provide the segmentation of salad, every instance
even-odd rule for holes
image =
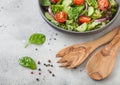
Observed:
[[[84,32],[89,31],[100,28],[100,27],[104,26],[108,23],[109,23],[112,18],[113,18],[117,11],[117,5],[118,7],[116,0],[41,0],[41,4],[45,12],[45,17],[51,22],[59,27],[60,27],[66,30],[78,32]]]

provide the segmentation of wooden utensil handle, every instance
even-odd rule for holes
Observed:
[[[120,45],[119,46],[120,40],[120,29],[117,34],[114,38],[109,44],[105,46],[103,50],[101,51],[104,56],[106,56],[110,54],[110,52],[114,46],[115,48],[116,44],[118,48]]]
[[[91,42],[91,45],[94,45],[94,48],[96,48],[102,45],[107,43],[112,40],[115,35],[117,34],[120,29],[120,26],[117,27],[111,31],[100,38],[96,40]]]

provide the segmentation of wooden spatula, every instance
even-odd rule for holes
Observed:
[[[115,37],[114,37],[112,41],[103,48],[96,53],[88,62],[86,66],[86,70],[89,76],[93,79],[97,80],[101,80],[109,76],[113,69],[115,62],[119,47],[120,47],[120,29],[118,33]]]
[[[70,68],[74,68],[78,66],[85,61],[88,57],[94,50],[102,45],[107,43],[112,40],[114,36],[115,36],[117,32],[120,28],[120,26],[116,28],[107,34],[96,40],[89,42],[81,44],[76,44],[63,49],[62,50],[58,52],[56,56],[58,57],[62,57],[61,58],[58,62],[58,63],[62,63],[62,65],[60,66]]]

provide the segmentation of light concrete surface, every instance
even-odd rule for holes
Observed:
[[[85,68],[86,62],[80,66],[76,69],[70,70],[71,69],[60,68],[58,64],[55,62],[58,60],[55,56],[55,55],[58,51],[66,46],[72,45],[72,44],[84,42],[93,40],[103,35],[115,27],[119,25],[120,25],[120,14],[118,17],[111,26],[110,26],[105,30],[103,32],[92,35],[84,36],[75,35],[71,34],[64,33],[52,28],[52,27],[47,24],[43,19],[40,14],[38,0],[0,0],[0,85],[114,85],[120,85],[120,51],[119,51],[117,60],[115,66],[115,67],[112,73],[107,79],[100,81],[95,81],[89,78],[85,71]],[[33,75],[31,74],[32,70],[21,67],[18,62],[19,58],[24,56],[31,56],[37,63],[37,61],[41,61],[40,65],[37,64],[39,69],[40,67],[41,69],[41,75],[38,75],[39,71],[37,70],[33,71],[34,73]],[[39,45],[41,46],[35,45],[31,45],[27,48],[23,48],[28,39],[31,34],[38,32],[36,33],[42,33],[46,35],[47,39],[44,45]],[[47,62],[50,58],[54,66],[53,68],[49,67],[45,67],[43,64],[49,62]],[[53,76],[47,72],[48,68],[49,69],[55,74],[55,77],[51,77]],[[36,78],[39,78],[39,82],[36,81]],[[38,51],[35,50],[37,47]]]

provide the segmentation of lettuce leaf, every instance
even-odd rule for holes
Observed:
[[[44,6],[50,6],[51,4],[49,0],[41,0],[41,5]]]
[[[71,7],[68,11],[68,16],[70,20],[74,19],[74,20],[78,18],[80,14],[83,10],[84,9],[84,5],[80,5],[82,6]]]
[[[51,5],[51,9],[54,15],[55,13],[56,15],[56,13],[61,11],[65,8],[61,5]]]

